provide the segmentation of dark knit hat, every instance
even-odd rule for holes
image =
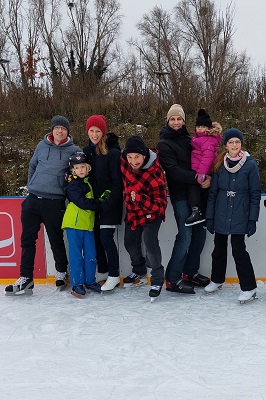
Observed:
[[[68,134],[70,129],[70,124],[68,120],[63,116],[59,115],[55,115],[51,120],[51,128],[52,132],[54,128],[56,126],[61,126],[65,127],[68,131]]]
[[[196,126],[204,126],[210,128],[212,127],[212,122],[210,116],[206,111],[205,109],[199,109],[197,118],[196,119]]]
[[[106,132],[106,124],[105,117],[102,115],[93,115],[87,119],[86,124],[86,134],[90,128],[94,126],[100,129],[105,136]]]
[[[243,133],[239,130],[236,128],[229,128],[224,134],[224,141],[223,139],[224,145],[232,138],[236,138],[240,139],[242,146],[243,144]]]
[[[126,142],[124,152],[123,150],[123,155],[127,155],[129,153],[138,153],[146,156],[148,152],[148,148],[145,146],[144,142],[140,136],[136,135],[131,135]]]
[[[83,152],[79,151],[73,154],[69,157],[69,166],[72,167],[75,165],[79,164],[88,163],[86,157],[86,156]]]
[[[167,123],[171,117],[174,116],[180,116],[185,122],[185,113],[181,105],[177,104],[173,104],[170,108],[167,114]]]

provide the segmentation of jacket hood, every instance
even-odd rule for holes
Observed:
[[[109,133],[107,133],[106,140],[106,144],[108,149],[112,148],[112,147],[116,148],[121,151],[121,149],[119,143],[119,139],[117,135],[115,133],[111,132]]]

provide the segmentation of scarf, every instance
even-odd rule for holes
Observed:
[[[224,157],[224,166],[228,172],[233,173],[235,173],[240,170],[242,166],[243,166],[247,159],[247,155],[248,157],[250,153],[241,151],[240,152],[236,157],[232,157],[228,154],[230,153],[226,153]],[[228,159],[232,161],[238,161],[238,163],[232,167],[229,167],[227,160]]]

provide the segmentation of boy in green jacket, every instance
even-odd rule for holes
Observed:
[[[86,293],[85,287],[96,292],[101,292],[101,286],[95,281],[96,261],[96,253],[94,235],[93,231],[95,218],[95,210],[101,209],[101,202],[105,201],[106,194],[99,199],[94,199],[92,188],[87,177],[92,167],[86,161],[85,153],[81,152],[77,152],[69,158],[69,162],[71,173],[68,178],[67,196],[70,202],[67,207],[62,224],[62,229],[66,230],[67,237],[69,245],[69,259],[70,281],[72,288],[72,294],[81,299]]]

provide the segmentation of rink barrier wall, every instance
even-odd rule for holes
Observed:
[[[19,275],[20,243],[21,226],[20,219],[20,207],[24,197],[0,197],[0,277],[0,283],[12,283]],[[266,281],[266,266],[264,245],[266,245],[266,207],[263,205],[266,200],[266,194],[262,194],[261,199],[261,207],[259,220],[257,224],[257,233],[251,237],[246,239],[247,250],[249,251],[257,280]],[[35,283],[46,284],[53,284],[55,281],[55,270],[54,263],[49,243],[45,229],[41,229],[39,237],[37,242],[38,254],[35,265],[34,278]],[[162,264],[166,267],[171,254],[176,233],[176,224],[171,203],[168,198],[168,204],[166,212],[166,220],[162,224],[159,233],[159,238],[162,254]],[[116,234],[116,241],[119,253],[120,265],[120,276],[121,280],[131,272],[131,265],[129,256],[125,249],[123,244],[124,228],[124,224],[118,227]],[[201,262],[200,273],[210,276],[211,272],[211,255],[213,248],[213,241],[214,235],[207,233],[206,243],[201,256]],[[228,242],[228,254],[227,275],[226,282],[233,283],[237,283],[238,279],[236,273],[234,261],[232,257],[231,250],[230,239]],[[13,231],[6,226],[5,222],[1,221],[4,217],[6,222],[13,218]],[[13,244],[7,232],[8,228],[14,238]],[[65,235],[66,248],[68,248],[67,240]],[[3,246],[11,243],[11,247]],[[16,262],[16,267],[12,265],[12,258],[14,265]]]

